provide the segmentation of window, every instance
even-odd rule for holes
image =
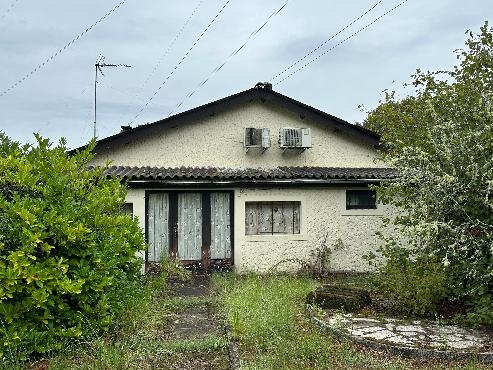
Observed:
[[[377,209],[376,200],[376,192],[372,190],[346,190],[346,210],[357,209]]]
[[[129,216],[133,217],[133,203],[124,203],[122,207],[122,213]]]
[[[285,234],[300,234],[300,202],[245,202],[245,229],[246,235]]]

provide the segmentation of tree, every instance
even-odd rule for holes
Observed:
[[[64,141],[54,147],[48,141],[36,135],[36,144],[21,146],[0,133],[0,356],[14,353],[18,357],[24,358],[31,353],[41,353],[61,347],[67,339],[87,336],[107,329],[119,311],[127,285],[138,275],[141,264],[135,253],[145,248],[142,233],[136,221],[120,212],[127,191],[119,180],[105,178],[103,168],[87,169],[94,143],[85,150],[72,156],[68,156]]]
[[[383,102],[369,114],[364,125],[381,133],[384,147],[380,154],[383,160],[397,168],[400,173],[400,180],[383,185],[378,189],[381,199],[404,211],[394,221],[401,232],[389,240],[384,250],[389,262],[380,271],[403,271],[395,266],[406,264],[415,268],[439,264],[431,269],[445,276],[440,292],[435,298],[445,297],[465,304],[468,318],[473,322],[493,324],[493,205],[493,30],[486,21],[476,36],[470,31],[465,50],[456,51],[458,63],[451,71],[425,72],[418,70],[413,76],[414,94],[398,100],[393,92],[387,93]],[[412,284],[404,284],[400,287],[394,287],[393,292],[411,290]],[[407,243],[400,242],[403,235],[407,239]]]

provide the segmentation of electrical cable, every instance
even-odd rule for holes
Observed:
[[[278,85],[295,74],[308,66],[317,60],[324,55],[333,50],[342,44],[358,34],[378,21],[385,16],[389,14],[394,11],[409,0],[405,0],[400,3],[372,21],[352,34],[341,41],[337,44],[332,47],[316,57],[312,59],[308,62],[290,74],[285,77],[273,85]]]
[[[15,88],[22,83],[28,78],[32,76],[32,75],[54,59],[54,58],[60,54],[86,34],[93,28],[104,20],[113,13],[124,4],[127,0],[121,0],[120,2],[104,15],[95,22],[80,33],[56,52],[49,57],[17,81],[7,88],[0,93],[0,97],[6,94]]]
[[[193,49],[209,29],[212,25],[222,13],[231,0],[227,0],[223,5],[215,16],[214,16],[206,27],[188,50],[174,67],[161,84],[153,93],[147,101],[141,108],[128,125],[132,125],[134,122],[148,106],[173,75],[179,67],[188,56]]]
[[[191,14],[186,20],[175,36],[174,38],[168,46],[166,50],[160,57],[149,74],[147,76],[142,84],[137,91],[134,97],[136,100],[140,96],[152,77],[153,77],[160,66],[165,59],[169,54],[171,50],[185,29],[199,9],[202,4],[204,0],[200,0],[194,9]]]
[[[13,9],[17,4],[19,1],[20,0],[15,0],[13,1],[12,1],[8,8],[5,11],[0,17],[0,21],[2,21]]]
[[[289,0],[286,0],[284,4],[277,10],[270,14],[270,16],[265,20],[263,24],[251,33],[241,46],[231,52],[225,60],[219,65],[212,70],[208,77],[203,80],[190,92],[177,104],[175,108],[168,113],[168,117],[169,116],[182,106],[186,99],[190,98],[192,96],[203,86],[219,71],[229,62],[229,60],[241,51],[251,39],[263,29],[273,17],[280,13],[287,4]]]
[[[278,77],[285,73],[292,68],[298,64],[323,46],[355,23],[369,13],[379,5],[383,0],[381,0],[376,3],[369,9],[356,18],[336,33],[326,40],[317,46],[309,52],[286,68],[281,72],[274,76],[269,79],[268,81],[272,82]]]

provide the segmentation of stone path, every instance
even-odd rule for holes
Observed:
[[[318,324],[331,331],[353,339],[363,344],[367,344],[373,347],[380,347],[384,349],[397,349],[391,352],[399,353],[412,357],[439,357],[444,358],[475,357],[488,362],[493,362],[493,345],[492,338],[489,334],[475,330],[449,325],[441,325],[434,322],[424,321],[406,321],[389,318],[380,319],[354,316],[350,314],[337,313],[322,320],[314,319]]]
[[[180,310],[172,322],[171,328],[170,339],[183,340],[203,339],[211,335],[222,335],[221,325],[215,316],[212,308],[205,299],[203,304],[190,306]],[[209,275],[193,275],[190,281],[174,281],[170,283],[171,295],[177,298],[186,300],[188,298],[192,299],[197,297],[204,298],[210,297],[211,293],[209,287]]]
[[[170,292],[171,298],[181,301],[183,307],[177,311],[170,323],[168,341],[193,341],[197,343],[212,338],[219,338],[224,336],[223,324],[214,311],[211,301],[212,294],[209,283],[209,275],[204,275],[194,274],[190,280],[186,281],[180,281],[176,280],[169,283]],[[228,369],[231,367],[227,350],[223,348],[217,348],[212,353],[208,353],[206,357],[200,356],[181,364],[183,369],[193,369],[197,370],[206,369]]]

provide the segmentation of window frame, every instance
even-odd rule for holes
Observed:
[[[301,223],[301,201],[297,200],[293,201],[276,200],[272,201],[268,200],[257,201],[245,201],[245,236],[249,237],[262,236],[302,236]],[[249,205],[254,205],[255,207],[270,206],[270,214],[267,218],[270,222],[270,231],[268,232],[248,233],[247,221],[248,213],[247,215]],[[275,209],[276,205],[279,206],[292,205],[293,210],[291,232],[281,232],[273,230],[275,226],[274,217],[274,213],[278,211]],[[260,225],[255,227],[259,229]],[[257,223],[259,218],[257,216]]]
[[[347,211],[360,210],[375,210],[378,208],[377,203],[377,195],[375,190],[367,189],[346,189],[346,201],[345,208]],[[375,201],[371,204],[369,203],[350,205],[350,195],[363,194],[370,195],[369,198],[371,198]]]
[[[128,215],[133,218],[134,216],[134,203],[132,202],[124,202],[121,208],[122,213],[126,215]],[[129,211],[131,212],[128,212]]]

